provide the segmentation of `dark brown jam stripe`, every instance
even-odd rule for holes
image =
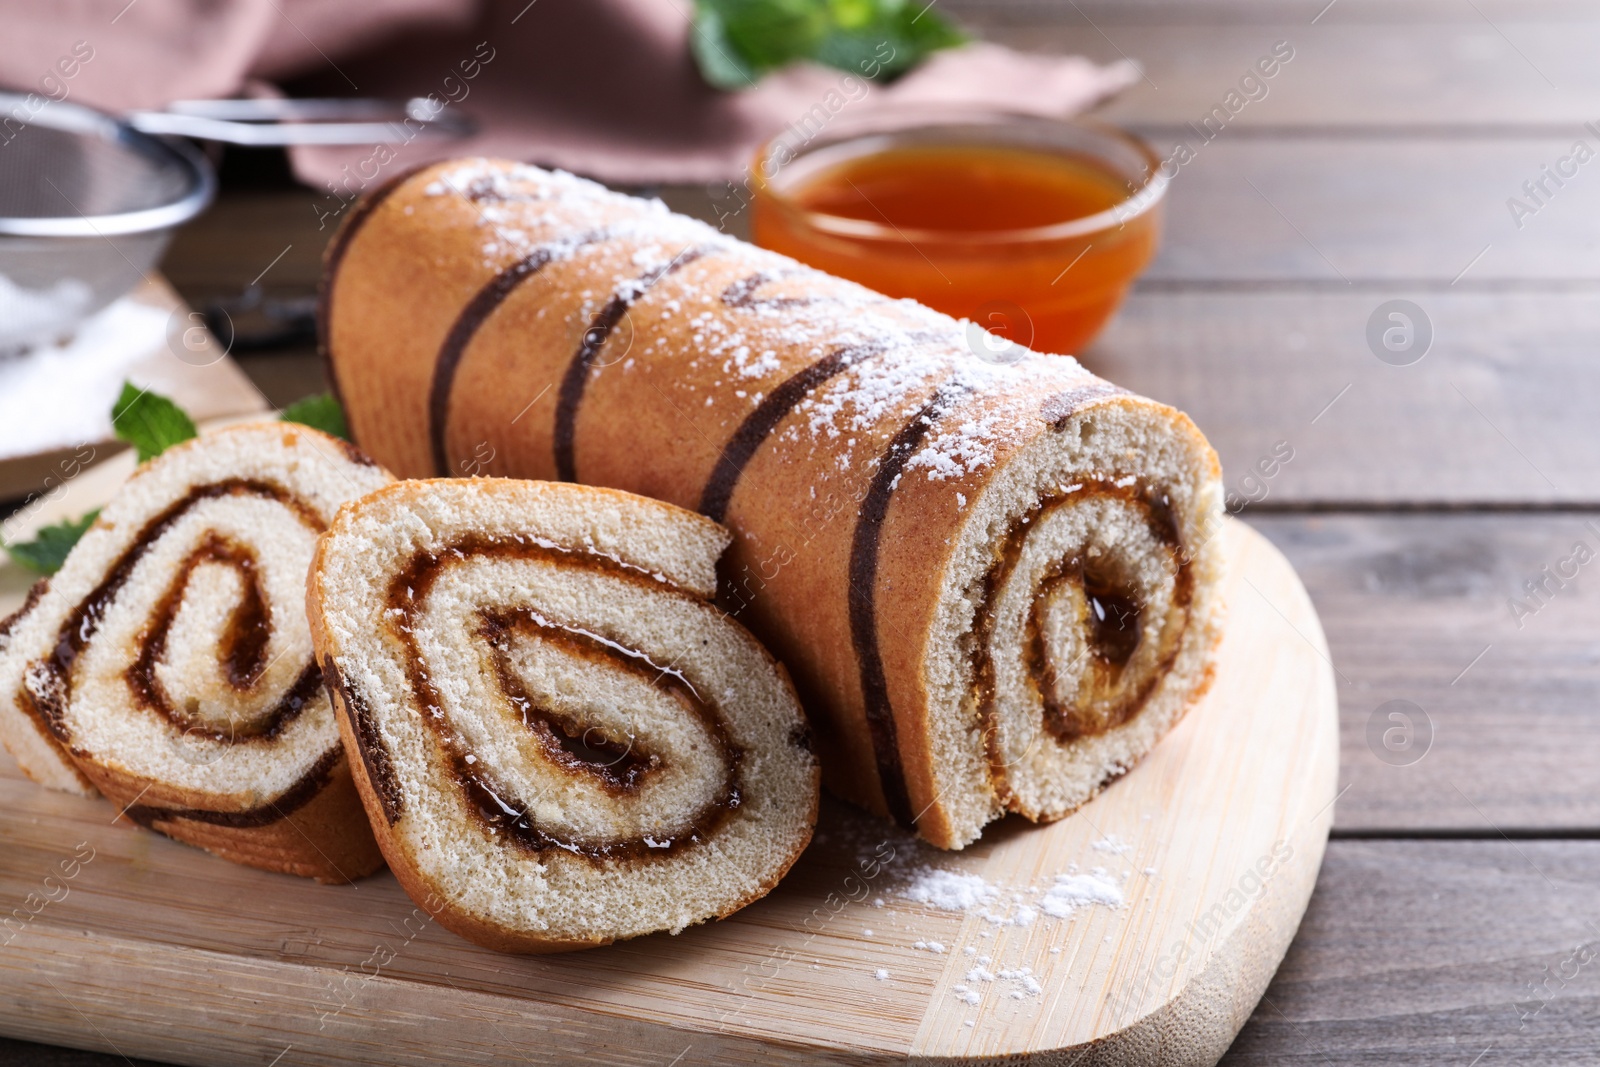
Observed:
[[[1142,635],[1142,609],[1135,599],[1119,592],[1114,584],[1096,582],[1092,574],[1086,573],[1082,582],[1090,614],[1090,645],[1105,662],[1119,668],[1127,664],[1139,645]]]
[[[680,674],[661,669],[644,654],[620,648],[577,630],[549,623],[529,610],[502,617],[486,616],[486,637],[493,642],[513,629],[534,632],[544,641],[560,645],[570,654],[619,667],[666,691],[709,729],[721,765],[729,770],[718,794],[708,803],[689,834],[654,844],[638,839],[604,845],[579,846],[581,851],[595,858],[612,859],[670,855],[709,836],[741,805],[742,797],[737,780],[739,754],[730,744],[721,721]],[[512,706],[520,712],[523,722],[556,765],[572,776],[586,775],[615,797],[636,793],[661,763],[658,755],[636,747],[638,742],[596,737],[575,721],[568,721],[530,699],[499,648],[494,658],[498,678]],[[532,852],[575,848],[538,828],[524,811],[517,810],[488,776],[468,762],[454,742],[448,744],[454,767],[480,819],[497,832],[505,832],[519,847]]]
[[[513,633],[534,634],[543,642],[559,647],[569,656],[618,666],[656,686],[666,682],[665,688],[692,714],[708,719],[705,707],[692,687],[680,676],[658,669],[645,657],[608,646],[591,635],[549,623],[531,611],[484,614],[483,636],[494,653],[492,657],[501,689],[552,762],[577,775],[587,774],[614,796],[637,792],[647,773],[659,766],[659,758],[632,739],[622,741],[587,728],[580,722],[540,705],[529,695],[506,657],[506,639]]]
[[[1136,600],[1078,557],[1058,561],[1042,579],[1027,620],[1023,653],[1030,678],[1039,692],[1044,708],[1044,726],[1062,743],[1104,732],[1128,721],[1139,711],[1169,668],[1182,639],[1183,628],[1170,638],[1172,653],[1154,667],[1145,683],[1107,720],[1085,718],[1057,701],[1054,668],[1044,647],[1038,611],[1053,586],[1066,580],[1081,584],[1090,606],[1088,643],[1096,658],[1110,669],[1119,671],[1134,654],[1143,635],[1142,607]],[[1053,509],[1092,499],[1115,498],[1142,509],[1152,538],[1169,548],[1175,561],[1173,607],[1184,609],[1192,597],[1193,577],[1183,556],[1177,521],[1166,498],[1150,490],[1099,479],[1076,479],[1079,489],[1046,497],[1013,523],[997,544],[996,561],[985,576],[974,624],[974,683],[979,717],[992,727],[983,732],[990,741],[990,761],[996,781],[1004,781],[1004,759],[994,748],[995,693],[992,636],[996,601],[1020,558],[1028,533]],[[1188,618],[1184,613],[1182,627],[1187,628]]]
[[[321,663],[322,673],[336,709],[342,707],[350,722],[357,749],[372,789],[377,797],[387,824],[392,826],[398,821],[403,809],[403,796],[390,752],[378,731],[372,712],[363,694],[346,680],[336,666],[336,661],[330,658]]]
[[[270,825],[288,817],[311,802],[329,782],[343,755],[342,749],[337,745],[323,753],[316,763],[274,800],[245,811],[229,812],[189,808],[170,808],[132,804],[123,814],[138,824],[151,829],[155,823],[181,820],[237,829],[250,829]]]
[[[324,253],[322,273],[318,288],[316,311],[317,346],[332,393],[347,413],[349,409],[344,402],[331,352],[331,322],[333,291],[342,262],[353,240],[378,208],[409,178],[423,167],[417,166],[405,170],[362,196],[351,213],[337,228]]]
[[[641,838],[600,846],[557,838],[538,828],[510,794],[471,761],[447,723],[442,701],[432,682],[415,639],[416,614],[444,565],[455,560],[494,558],[547,560],[633,582],[656,595],[679,595],[698,604],[704,601],[639,569],[588,553],[535,541],[468,536],[434,552],[418,553],[390,581],[388,599],[391,633],[404,649],[407,678],[421,715],[460,786],[469,810],[490,832],[503,833],[518,847],[536,853],[557,849],[597,861],[668,855],[706,840],[741,805],[739,777],[743,753],[728,739],[723,722],[681,675],[603,637],[548,622],[527,611],[483,616],[487,641],[513,627],[534,626],[544,640],[553,636],[587,656],[599,656],[645,676],[654,685],[673,677],[668,689],[711,729],[727,774],[720,794],[693,816],[689,833],[653,844]],[[550,730],[546,750],[567,773],[611,778],[557,739],[560,717],[528,700],[515,682],[504,694],[542,743],[541,726]],[[625,772],[610,784],[613,794],[630,791]],[[509,672],[503,662],[496,662],[502,683]],[[646,776],[652,768],[640,767],[637,774]]]
[[[721,299],[726,306],[740,308],[753,308],[757,307],[780,308],[799,306],[834,300],[833,296],[814,296],[758,298],[756,294],[760,289],[771,282],[784,278],[808,273],[804,268],[793,267],[783,269],[759,271],[729,284],[722,292]]]
[[[23,604],[17,610],[0,621],[0,644],[4,641],[27,614],[33,610],[48,589],[49,580],[46,576],[35,581],[30,587]]]
[[[553,433],[553,447],[558,481],[577,482],[574,453],[577,413],[587,386],[594,361],[614,329],[633,303],[662,279],[708,254],[712,249],[702,246],[685,248],[668,263],[641,276],[625,291],[620,291],[594,316],[564,374],[558,394]]]
[[[724,447],[702,491],[698,511],[716,521],[723,522],[735,490],[745,468],[771,433],[813,390],[858,361],[887,352],[892,346],[883,341],[873,341],[836,349],[783,381],[746,416]],[[727,306],[739,308],[784,307],[830,301],[833,296],[758,299],[755,295],[763,285],[783,277],[803,273],[799,268],[758,272],[728,285],[720,297]],[[936,335],[916,331],[906,337],[915,344],[938,340]]]
[[[442,343],[436,360],[428,398],[428,431],[435,471],[440,476],[451,475],[445,440],[450,401],[455,377],[467,348],[484,322],[523,282],[537,274],[559,256],[607,239],[614,232],[609,229],[597,229],[579,235],[569,241],[554,242],[540,247],[499,272],[477,292],[459,314]]]
[[[1060,430],[1069,419],[1092,401],[1122,395],[1132,395],[1127,390],[1104,381],[1096,380],[1058,393],[1048,398],[1040,406],[1041,417],[1055,429]]]
[[[735,489],[744,471],[760,447],[780,423],[815,389],[859,361],[886,351],[888,346],[879,342],[837,349],[792,375],[775,388],[745,418],[725,445],[703,490],[698,509],[700,513],[718,522],[724,520]]]
[[[125,674],[131,691],[142,706],[156,711],[187,732],[194,733],[202,725],[175,706],[155,670],[164,656],[169,632],[195,569],[204,562],[230,566],[238,572],[245,591],[220,639],[218,651],[231,687],[244,693],[254,686],[266,664],[265,652],[270,638],[270,619],[259,580],[256,555],[252,548],[212,532],[182,564],[151,612],[151,619],[136,640],[137,655]],[[218,740],[231,741],[276,737],[301,711],[322,683],[314,665],[310,665],[290,691],[262,721],[242,730],[235,726],[226,731],[205,730]]]
[[[18,708],[33,721],[40,736],[61,753],[68,766],[79,781],[87,785],[93,784],[70,761],[68,750],[61,740],[61,732],[46,716],[30,695],[25,681],[14,695],[14,701]],[[49,588],[49,578],[39,578],[30,588],[24,603],[18,610],[0,622],[0,648],[11,632],[37,605]]]
[[[170,527],[199,502],[231,495],[252,495],[274,500],[291,510],[308,528],[320,533],[324,526],[319,516],[278,485],[253,479],[228,479],[194,487],[147,522],[97,586],[69,614],[59,630],[51,655],[29,666],[29,681],[24,685],[25,703],[62,743],[71,744],[63,721],[70,697],[71,673],[75,660],[95,634],[107,608],[111,605],[143,555]]]
[[[865,716],[872,741],[882,790],[890,815],[903,826],[914,829],[915,818],[911,807],[898,745],[898,736],[877,634],[876,595],[880,539],[895,485],[904,467],[938,418],[955,406],[969,392],[965,386],[942,387],[895,436],[875,472],[854,531],[849,568],[849,609],[851,636],[859,668]]]
[[[772,432],[812,391],[859,361],[889,352],[893,346],[883,340],[838,348],[784,380],[749,413],[724,446],[704,486],[697,511],[716,521],[724,522],[735,490],[746,467]],[[786,307],[830,301],[834,296],[758,299],[755,294],[765,285],[780,278],[805,272],[798,270],[760,271],[728,285],[720,298],[726,305],[735,308]],[[942,339],[937,333],[917,331],[905,335],[914,344],[932,343]]]
[[[257,571],[257,563],[254,551],[238,545],[235,554],[243,573],[244,595],[231,614],[218,652],[226,667],[230,686],[238,690],[246,690],[253,686],[267,665],[266,650],[270,633],[270,615]]]

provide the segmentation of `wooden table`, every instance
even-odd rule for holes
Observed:
[[[1164,251],[1086,361],[1104,376],[1189,410],[1219,449],[1233,490],[1258,498],[1243,513],[1297,565],[1323,618],[1340,681],[1343,791],[1316,896],[1287,960],[1224,1063],[1592,1064],[1600,1053],[1600,623],[1591,561],[1576,580],[1553,578],[1581,544],[1600,562],[1600,160],[1532,199],[1523,189],[1583,142],[1600,154],[1600,38],[1600,12],[1575,3],[1480,0],[1151,0],[945,4],[992,39],[1026,48],[1141,59],[1145,78],[1102,115],[1139,130],[1166,155],[1181,138],[1195,151],[1172,185]],[[280,296],[311,291],[322,241],[306,191],[229,196],[174,244],[165,270],[191,301],[235,291],[281,254],[260,283]],[[305,349],[242,358],[246,370],[279,404],[319,388],[320,367]],[[1294,57],[1207,141],[1194,128],[1279,41]],[[1432,329],[1426,355],[1383,348],[1387,303],[1413,303]],[[100,1065],[120,1059],[0,1042],[8,1063]],[[1294,456],[1270,481],[1241,478],[1282,441]],[[664,190],[680,209],[707,211],[701,190]]]

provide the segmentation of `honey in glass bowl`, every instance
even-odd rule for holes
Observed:
[[[901,115],[873,120],[894,125],[875,129],[842,123],[800,143],[795,127],[763,148],[755,163],[752,234],[757,243],[894,297],[910,297],[953,316],[971,320],[1012,342],[1046,352],[1077,353],[1101,330],[1157,247],[1166,181],[1156,155],[1135,138],[1102,124],[1005,115],[981,115],[917,123]]]

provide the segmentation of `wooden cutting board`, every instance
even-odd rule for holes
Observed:
[[[0,755],[0,1031],[21,1037],[187,1064],[433,1064],[611,1062],[671,1067],[713,1063],[1036,1062],[1091,1064],[1213,1064],[1248,1017],[1293,936],[1312,890],[1332,816],[1338,757],[1335,687],[1319,622],[1292,568],[1260,535],[1228,522],[1230,620],[1213,691],[1145,761],[1071,818],[1047,827],[1005,820],[963,853],[939,853],[839,804],[827,803],[816,843],[771,896],[720,923],[567,956],[517,958],[474,947],[432,924],[387,874],[335,888],[238,867],[118,821],[110,804],[50,793],[29,783]],[[914,901],[931,887],[937,904],[961,893],[984,900],[962,911]]]

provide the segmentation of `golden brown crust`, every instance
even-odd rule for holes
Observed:
[[[210,812],[202,806],[214,802],[203,794],[139,778],[80,757],[78,765],[100,792],[119,809],[121,817],[231,861],[265,870],[313,878],[324,883],[344,883],[369,875],[383,865],[341,749],[329,749],[308,781],[311,788],[293,789],[276,800],[242,812]]]

